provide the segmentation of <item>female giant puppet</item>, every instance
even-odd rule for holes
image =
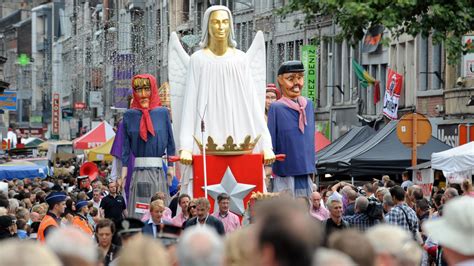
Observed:
[[[264,118],[265,86],[266,69],[265,62],[265,44],[262,32],[258,32],[249,50],[245,53],[235,48],[236,46],[232,17],[230,10],[224,6],[212,6],[206,10],[203,20],[202,36],[200,44],[201,48],[190,57],[183,49],[176,34],[172,33],[169,46],[169,77],[174,129],[180,131],[176,134],[178,138],[181,163],[188,165],[192,163],[192,154],[199,154],[199,147],[194,143],[193,136],[199,138],[201,134],[201,120],[204,121],[206,133],[219,145],[224,144],[228,136],[232,136],[236,143],[242,143],[245,137],[249,135],[254,139],[261,135],[260,140],[253,152],[264,154],[265,163],[272,163],[275,159],[270,135]],[[192,174],[190,166],[183,168],[182,191],[192,194]]]
[[[130,195],[128,199],[128,205],[127,209],[130,216],[140,218],[148,208],[150,198],[158,191],[164,192],[169,197],[167,178],[163,170],[163,160],[162,158],[165,154],[171,156],[175,154],[175,147],[168,109],[159,105],[161,105],[155,78],[151,75],[145,74],[143,75],[137,75],[132,79],[133,99],[130,109],[126,111],[123,118],[124,132],[124,141],[122,155],[122,165],[126,166],[132,153],[136,158],[130,188]],[[127,167],[122,167],[122,183],[127,173]],[[172,168],[168,168],[169,171],[173,172]]]

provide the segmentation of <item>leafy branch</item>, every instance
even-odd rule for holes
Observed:
[[[305,15],[304,21],[296,21],[299,26],[315,22],[321,16],[331,16],[341,29],[340,35],[354,45],[362,39],[366,30],[375,25],[383,25],[389,30],[393,38],[397,38],[404,34],[408,34],[415,37],[420,34],[426,38],[431,35],[435,44],[444,43],[446,50],[449,64],[453,65],[459,62],[463,50],[462,43],[462,36],[469,32],[474,30],[474,0],[367,0],[363,1],[357,0],[290,0],[290,2],[276,12],[285,19],[291,13],[299,11]]]

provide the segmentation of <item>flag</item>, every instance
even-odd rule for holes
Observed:
[[[380,100],[380,82],[374,78],[359,64],[353,59],[352,60],[352,64],[357,77],[362,87],[367,88],[369,84],[374,86],[374,103],[377,104]]]
[[[389,68],[388,71],[387,81],[384,100],[383,113],[385,115],[389,118],[393,120],[397,119],[398,106],[403,82],[403,76]]]

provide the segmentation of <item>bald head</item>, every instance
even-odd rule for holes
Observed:
[[[313,192],[311,195],[311,200],[313,208],[318,209],[320,208],[320,203],[321,197],[320,193],[316,192]]]
[[[362,213],[366,211],[368,206],[368,200],[367,198],[363,196],[358,196],[355,202],[355,211],[358,213]]]

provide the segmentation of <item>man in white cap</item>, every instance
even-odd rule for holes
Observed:
[[[462,196],[451,200],[445,205],[442,218],[427,221],[422,225],[425,232],[442,246],[443,255],[449,265],[454,265],[458,266],[467,265],[474,265],[474,198]]]

